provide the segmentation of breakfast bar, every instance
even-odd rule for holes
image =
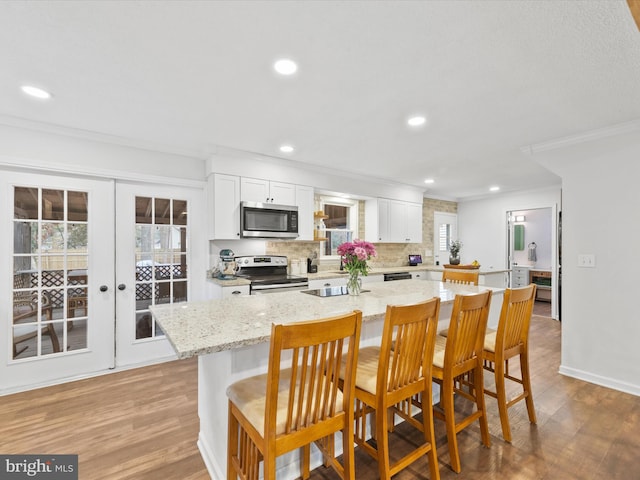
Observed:
[[[229,384],[246,377],[266,372],[269,354],[269,338],[272,323],[286,323],[318,319],[341,314],[357,309],[363,312],[361,347],[379,343],[387,304],[401,305],[421,302],[436,296],[441,298],[440,328],[447,328],[455,295],[474,293],[490,289],[493,293],[488,326],[497,326],[504,289],[495,287],[459,285],[426,280],[401,280],[367,285],[360,296],[341,295],[326,297],[306,294],[300,291],[285,292],[268,295],[243,296],[200,302],[192,302],[152,306],[151,310],[181,360],[198,355],[198,411],[200,422],[198,445],[211,477],[217,479],[226,478],[227,404],[226,389]],[[296,478],[299,474],[298,457],[296,452],[278,459],[278,479]],[[312,465],[320,465],[320,455],[312,457]]]

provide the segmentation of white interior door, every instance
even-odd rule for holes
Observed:
[[[203,247],[191,248],[192,243],[205,245],[203,241],[191,242],[195,231],[203,239],[204,230],[201,211],[204,200],[203,189],[122,183],[118,182],[116,186],[116,252],[117,303],[116,318],[116,362],[118,366],[143,364],[155,361],[175,358],[175,353],[161,329],[155,322],[149,311],[150,305],[183,302],[201,297],[191,278],[197,278],[199,284],[203,283],[207,262],[202,253]]]
[[[0,392],[16,391],[105,370],[114,366],[114,223],[113,181],[4,171],[1,179],[0,224],[8,234],[0,235],[1,289],[11,294],[0,296],[0,330],[5,341],[0,342]]]
[[[449,246],[451,241],[458,239],[457,232],[457,214],[441,212],[434,212],[434,263],[437,265],[449,264]]]

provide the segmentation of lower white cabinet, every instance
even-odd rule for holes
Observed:
[[[412,272],[411,275],[412,279],[426,280],[430,280],[431,279],[428,271],[422,271],[418,272]]]
[[[512,270],[511,279],[511,288],[517,288],[524,287],[528,285],[530,281],[529,275],[530,269],[529,267],[521,266],[513,266]]]
[[[370,274],[366,276],[361,276],[363,285],[374,283],[383,282],[384,280],[384,275],[382,274]]]
[[[241,296],[246,296],[250,295],[250,285],[232,286],[222,286],[216,283],[212,282],[208,282],[209,298],[212,299],[218,299]]]
[[[309,280],[309,289],[317,289],[329,287],[344,286],[347,284],[348,276],[347,274],[343,274],[342,276],[334,278],[321,279],[313,280]]]

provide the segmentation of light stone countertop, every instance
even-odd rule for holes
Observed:
[[[370,270],[368,275],[381,275],[386,273],[413,272],[425,272],[429,271],[442,272],[443,266],[427,266],[425,265],[413,266],[397,266],[375,267]],[[347,272],[338,270],[327,270],[314,273],[303,274],[300,276],[307,276],[309,280],[320,280],[334,278],[338,278],[342,276],[346,276]],[[226,280],[215,278],[206,279],[216,284],[223,287],[250,285],[250,281],[243,278],[235,278]],[[478,274],[483,275],[510,272],[510,269],[483,269],[481,265]]]
[[[371,268],[368,273],[369,276],[378,274],[406,272],[412,273],[415,272],[428,272],[426,271],[441,272],[444,270],[444,266],[425,266],[427,265],[411,266],[398,266],[376,267]],[[346,271],[332,270],[306,274],[309,280],[334,278],[346,275]],[[510,272],[510,269],[484,269],[480,266],[479,273],[481,275],[485,275],[489,274]]]
[[[443,303],[452,303],[456,293],[473,293],[490,289],[500,293],[505,289],[482,286],[476,287],[421,280],[402,280],[398,281],[374,283],[364,287],[367,291],[358,296],[317,297],[299,291],[236,297],[199,302],[190,302],[150,306],[151,312],[162,328],[180,359],[268,342],[272,323],[286,323],[318,319],[346,313],[358,309],[362,311],[364,321],[383,318],[388,304],[413,304],[439,295]]]

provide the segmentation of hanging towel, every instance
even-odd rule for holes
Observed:
[[[535,242],[533,242],[528,245],[528,261],[534,262],[537,261],[536,251],[536,247],[537,247]]]

